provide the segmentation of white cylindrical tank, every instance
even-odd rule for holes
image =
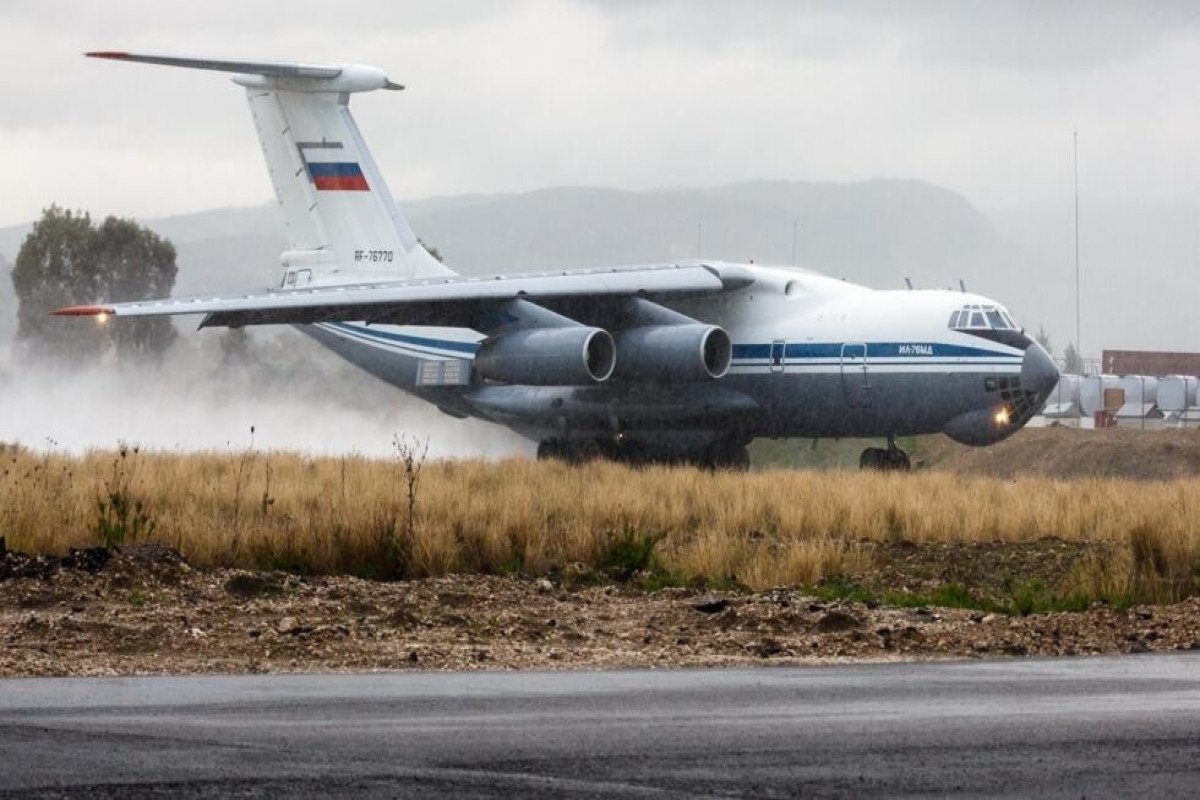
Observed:
[[[1080,404],[1080,390],[1081,376],[1072,374],[1060,374],[1059,380],[1047,399],[1046,405],[1055,405]]]
[[[1156,405],[1165,413],[1172,413],[1182,411],[1197,404],[1197,390],[1200,385],[1200,379],[1194,376],[1168,375],[1159,379]]]
[[[1158,378],[1154,376],[1129,375],[1120,377],[1118,385],[1124,392],[1124,404],[1144,405],[1154,403],[1156,398],[1159,384]]]
[[[1084,416],[1091,417],[1098,411],[1104,409],[1104,389],[1120,388],[1120,377],[1113,375],[1091,375],[1080,378],[1080,406]]]

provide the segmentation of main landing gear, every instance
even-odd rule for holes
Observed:
[[[558,460],[574,464],[580,464],[599,459],[605,455],[597,439],[555,439],[543,439],[539,444],[537,450],[537,457],[538,461],[547,460]]]
[[[708,469],[719,470],[727,470],[739,472],[748,471],[750,466],[750,455],[747,447],[736,441],[725,441],[719,440],[709,445],[699,459],[691,462]]]
[[[897,471],[909,471],[911,467],[910,457],[904,451],[897,447],[894,435],[888,435],[888,448],[868,448],[863,451],[860,458],[860,470]]]
[[[537,450],[537,460],[556,459],[572,464],[580,464],[600,459],[605,459],[631,465],[668,464],[685,464],[716,470],[747,471],[750,465],[750,455],[747,447],[739,441],[727,440],[717,440],[700,450],[682,452],[676,451],[659,451],[637,443],[629,442],[620,443],[612,441],[589,438],[572,439],[550,438],[540,441]]]

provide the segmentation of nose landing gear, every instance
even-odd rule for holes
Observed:
[[[907,453],[897,447],[894,435],[888,435],[888,448],[866,448],[860,456],[860,470],[897,471],[909,471],[911,467],[911,462]]]

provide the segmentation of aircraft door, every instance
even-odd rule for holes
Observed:
[[[871,406],[871,400],[867,358],[867,349],[865,343],[844,343],[841,349],[841,377],[844,395],[848,406],[855,408],[864,408]]]
[[[785,361],[785,342],[782,340],[775,340],[771,342],[770,353],[770,368],[772,372],[783,372]]]

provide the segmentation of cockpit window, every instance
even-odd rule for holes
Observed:
[[[968,305],[951,313],[949,327],[954,330],[968,331],[1007,330],[1017,331],[1019,327],[1004,309],[993,305]]]
[[[994,304],[968,304],[952,312],[949,322],[949,329],[1023,350],[1029,347],[1032,341],[1012,318],[1004,308]]]

